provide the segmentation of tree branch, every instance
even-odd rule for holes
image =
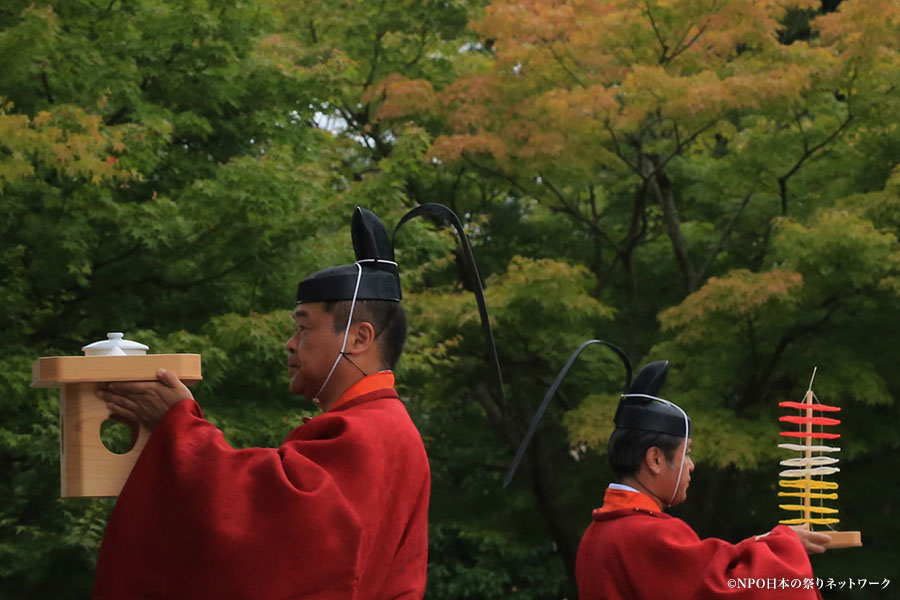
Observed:
[[[380,57],[381,49],[381,41],[386,33],[386,31],[376,32],[376,36],[374,42],[372,64],[369,72],[363,85],[363,89],[368,89],[373,82]]]
[[[782,357],[789,346],[805,335],[814,332],[828,321],[841,306],[837,296],[830,296],[822,302],[821,307],[826,309],[825,314],[814,322],[799,325],[786,332],[777,343],[773,352],[759,376],[754,378],[745,385],[737,410],[738,414],[745,408],[762,398],[764,389],[770,384],[773,375]]]
[[[415,65],[424,55],[424,51],[426,46],[427,38],[427,31],[425,27],[422,27],[420,39],[420,44],[417,52],[415,56],[409,61],[405,65],[405,69],[409,69]]]
[[[527,195],[531,195],[529,191],[515,179],[501,172],[489,168],[474,161],[467,152],[462,152],[461,157],[474,167],[483,171],[499,179],[506,181]]]
[[[649,19],[653,31],[661,47],[660,55],[657,62],[662,65],[668,62],[667,56],[668,46],[665,42],[657,25],[653,16],[648,0],[645,0],[645,11]]]
[[[676,137],[676,147],[669,155],[659,162],[656,168],[659,169],[663,169],[671,159],[680,154],[682,150],[708,129],[716,124],[720,118],[716,118],[701,127],[689,136],[683,140],[678,141]],[[655,176],[655,172],[650,174]]]
[[[812,147],[808,147],[806,140],[804,138],[804,153],[794,166],[786,173],[778,178],[781,201],[782,212],[782,216],[787,216],[787,185],[788,179],[798,172],[805,162],[820,150],[833,141],[846,129],[853,120],[855,116],[848,110],[848,114],[846,118],[835,131],[819,143]]]
[[[738,210],[722,232],[716,245],[707,256],[703,265],[697,273],[698,281],[705,279],[706,273],[717,256],[721,251],[727,239],[739,220],[744,210],[752,197],[753,192],[748,192],[744,198]]]
[[[596,222],[599,218],[597,210],[595,189],[593,185],[589,185],[588,187],[590,207],[591,209],[591,215],[592,219]]]
[[[625,157],[621,149],[617,136],[612,128],[608,119],[607,119],[604,126],[611,136],[615,150],[615,154],[634,172],[643,178],[644,176],[638,166],[634,164]]]
[[[668,62],[670,62],[676,58],[681,54],[691,47],[699,38],[705,31],[705,26],[700,28],[696,34],[685,44],[681,47],[676,49],[668,58]],[[681,39],[683,40],[687,33],[693,25],[693,23],[689,24],[689,25]]]
[[[42,69],[41,74],[41,78],[44,90],[45,95],[47,100],[49,104],[55,104],[55,100],[50,86],[46,71]]]
[[[566,198],[550,181],[545,178],[543,174],[539,174],[545,187],[551,191],[563,207],[563,212],[570,215],[578,221],[588,226],[594,233],[599,235],[613,247],[618,252],[620,249],[619,244],[597,225],[596,220],[588,219],[576,206],[569,202]]]
[[[568,75],[577,83],[579,87],[585,88],[586,86],[574,72],[565,65],[563,60],[556,52],[553,48],[551,42],[547,46],[554,58]]]

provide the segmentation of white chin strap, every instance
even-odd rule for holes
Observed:
[[[398,266],[397,262],[381,259],[362,259],[355,262],[358,272],[350,309],[341,348],[328,374],[319,390],[312,399],[315,404],[320,405],[320,396],[334,373],[340,360],[345,355],[347,341],[349,336],[349,330],[352,322],[363,270],[361,264],[365,262],[382,262]]]
[[[637,393],[633,394],[623,394],[622,398],[644,398],[654,400],[675,408],[681,413],[684,419],[685,430],[684,431],[684,441],[681,459],[678,470],[678,476],[674,490],[668,503],[670,507],[674,501],[677,494],[682,476],[682,470],[688,444],[689,432],[689,420],[686,412],[673,402],[655,396],[644,394]]]

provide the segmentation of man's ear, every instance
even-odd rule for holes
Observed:
[[[350,354],[362,354],[375,344],[375,333],[373,325],[366,321],[360,321],[352,324],[347,346],[346,352]]]
[[[663,469],[663,463],[666,459],[664,452],[659,447],[653,446],[646,451],[644,462],[650,472],[655,475],[659,475]]]

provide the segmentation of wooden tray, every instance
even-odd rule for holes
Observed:
[[[193,383],[202,379],[201,372],[201,358],[199,354],[149,354],[126,356],[80,356],[46,357],[37,359],[32,366],[32,387],[60,387],[60,384],[80,382],[142,381],[156,380],[156,374],[160,367],[172,372],[186,383]]]
[[[832,538],[830,542],[824,546],[829,549],[834,549],[854,547],[862,547],[861,534],[859,531],[817,531],[817,533],[824,533]]]

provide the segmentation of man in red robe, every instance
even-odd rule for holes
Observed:
[[[222,432],[206,421],[188,389],[170,373],[160,372],[157,382],[105,384],[98,393],[114,416],[146,424],[153,431],[113,510],[100,551],[93,597],[97,600],[156,599],[419,599],[424,595],[427,558],[427,515],[430,487],[429,467],[422,439],[395,391],[392,370],[407,337],[397,267],[383,227],[373,213],[357,208],[352,229],[358,262],[320,271],[300,283],[294,317],[297,330],[287,342],[290,390],[318,402],[323,412],[292,432],[278,449],[234,449],[224,441]]]
[[[593,520],[583,536],[577,556],[576,576],[580,600],[693,600],[771,598],[781,600],[808,600],[820,598],[807,554],[823,552],[829,536],[800,527],[777,526],[770,532],[733,544],[715,538],[701,539],[686,523],[665,513],[665,509],[685,501],[694,464],[690,457],[690,418],[679,407],[657,396],[669,366],[665,360],[646,365],[620,402],[608,448],[609,461],[619,481],[608,486],[602,507],[593,512]]]

